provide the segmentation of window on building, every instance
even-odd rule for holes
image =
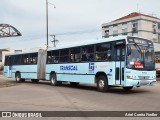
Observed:
[[[156,23],[153,23],[152,27],[154,35],[155,33],[156,35]]]
[[[127,31],[128,33],[127,28],[123,29],[122,30],[122,35],[127,35]]]
[[[118,27],[118,25],[116,24],[114,24],[113,27]]]
[[[160,23],[158,23],[158,28],[160,31]]]
[[[158,34],[158,42],[160,42],[160,34]]]
[[[138,32],[138,22],[133,22],[132,25],[132,32]]]
[[[105,37],[109,37],[109,30],[105,30]]]
[[[118,30],[114,30],[116,31],[113,31],[113,36],[118,36]]]
[[[2,53],[0,51],[0,63],[2,60]]]
[[[108,28],[109,30],[109,26],[102,26],[102,28]]]
[[[123,25],[121,26],[126,26],[127,24],[127,22],[125,22],[121,24]]]

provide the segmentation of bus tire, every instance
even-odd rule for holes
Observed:
[[[38,83],[40,81],[37,79],[31,79],[32,83]]]
[[[131,90],[133,87],[133,86],[129,87],[123,87],[124,90],[127,91]]]
[[[103,75],[102,75],[98,77],[97,80],[97,87],[98,91],[103,92],[109,91],[107,90],[109,89],[107,77]]]
[[[61,81],[57,81],[57,79],[56,74],[51,74],[50,77],[50,81],[52,86],[58,86],[62,84],[62,82]]]
[[[79,85],[79,82],[70,82],[71,87],[72,86],[76,86],[75,87]]]
[[[23,80],[21,78],[21,74],[18,72],[18,74],[17,72],[15,76],[16,82],[21,83],[19,82],[23,82]]]

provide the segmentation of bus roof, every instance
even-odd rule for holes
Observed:
[[[115,36],[117,37],[113,37],[98,39],[93,39],[89,41],[85,41],[75,44],[69,45],[61,46],[54,48],[49,48],[48,51],[55,50],[63,49],[67,48],[71,48],[81,46],[94,44],[106,42],[114,41],[118,40],[116,41],[120,40],[125,39],[128,37],[133,37],[135,36]],[[37,53],[39,50],[35,51],[31,51],[16,53],[12,53],[6,54],[6,56],[11,55],[27,54],[32,53]],[[140,37],[135,37],[137,38],[142,38]]]
[[[32,53],[38,53],[38,51],[27,51],[25,52],[12,53],[7,53],[6,56],[15,55],[27,54]]]
[[[49,48],[48,51],[62,49],[75,47],[87,45],[95,44],[100,43],[113,41],[118,40],[126,39],[128,36],[116,36],[118,37],[113,37],[98,39],[93,39],[89,41],[86,41],[71,45],[60,46],[55,48]]]

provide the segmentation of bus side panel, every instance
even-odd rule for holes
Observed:
[[[89,72],[89,63],[72,63],[70,64],[50,64],[46,65],[46,79],[49,80],[50,74],[51,72],[55,72],[57,76],[57,80],[60,81],[76,82],[89,83],[93,83],[95,82],[94,78],[95,78],[94,70],[93,72]]]
[[[58,74],[57,77],[58,80],[61,81],[75,82],[86,83],[94,83],[94,81],[95,75],[80,75],[76,74],[78,75],[68,74]]]
[[[9,73],[9,66],[4,66],[4,71],[3,69],[4,75],[5,77],[9,77],[10,76]]]
[[[12,67],[12,77],[15,77],[16,72],[19,71],[21,74],[21,78],[36,79],[37,79],[37,65],[16,65],[18,66],[15,65],[13,66]]]
[[[86,63],[82,63],[60,64],[48,64],[46,67],[47,72],[46,77],[49,81],[49,76],[52,71],[54,71],[55,72],[57,76],[57,80],[62,81],[76,82],[89,83],[95,83],[95,77],[96,73],[101,72],[105,73],[107,75],[109,83],[109,85],[111,84],[112,86],[113,82],[113,71],[114,69],[112,67],[113,62],[90,62]]]

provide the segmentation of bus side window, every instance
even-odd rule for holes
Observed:
[[[64,49],[60,50],[60,62],[68,62],[69,60],[69,49]]]
[[[111,48],[110,43],[104,43],[100,44],[97,44],[96,47],[96,55],[95,60],[97,61],[110,60],[111,58]]]
[[[117,49],[116,54],[116,60],[118,60],[119,61],[121,56],[120,55],[120,49]]]
[[[9,56],[8,61],[8,66],[12,66],[13,62],[13,56]]]
[[[93,61],[94,59],[94,45],[89,45],[91,46],[82,47],[82,61]]]
[[[20,65],[21,63],[21,55],[15,55],[14,58],[14,63],[12,64],[16,65]]]
[[[29,56],[30,55],[26,54],[24,55],[23,56],[23,64],[28,64],[29,62]]]
[[[122,60],[125,60],[125,48],[123,48],[122,51]]]
[[[4,65],[7,66],[8,66],[9,58],[9,56],[5,56],[5,61]]]
[[[58,63],[59,61],[59,50],[55,50],[57,51],[52,51],[51,54],[51,63]]]
[[[12,65],[17,65],[17,56],[19,55],[16,55],[12,56]]]
[[[71,48],[70,51],[70,61],[73,62],[80,62],[80,47],[76,47],[78,48]]]
[[[28,59],[28,63],[31,64],[32,64],[32,54],[30,54]]]
[[[47,54],[47,63],[52,63],[52,59],[51,56],[52,58],[51,52],[52,54],[52,51],[48,51]]]
[[[34,53],[30,54],[30,59],[29,57],[30,61],[30,64],[37,64],[37,58],[38,54],[37,53]]]
[[[37,61],[38,53],[34,53],[32,57],[33,63],[33,64],[37,64]]]

